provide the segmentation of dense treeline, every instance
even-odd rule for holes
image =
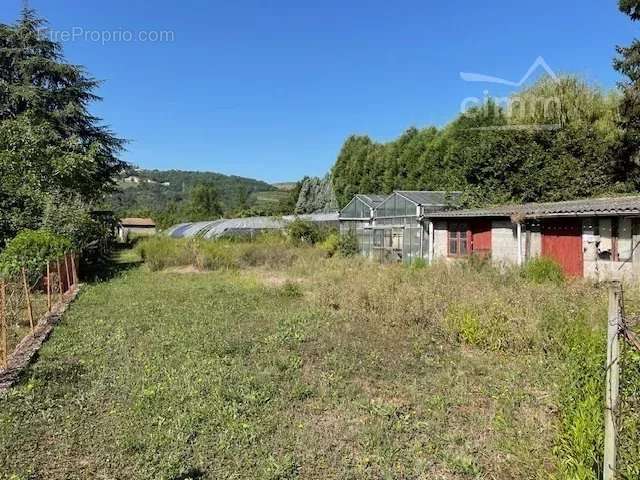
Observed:
[[[613,192],[636,191],[639,182],[638,167],[629,156],[621,155],[625,138],[618,115],[620,94],[604,92],[575,77],[550,78],[546,77],[500,104],[492,100],[469,109],[444,128],[407,129],[397,140],[384,144],[376,143],[366,136],[351,136],[345,142],[333,170],[334,184],[339,201],[344,206],[355,193],[388,193],[395,189],[462,190],[467,205],[530,201],[561,200]]]

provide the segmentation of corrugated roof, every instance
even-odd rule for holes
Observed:
[[[360,199],[364,203],[371,208],[375,208],[384,201],[387,197],[386,195],[374,194],[357,194],[356,197]]]
[[[558,216],[595,216],[618,215],[633,215],[640,214],[640,196],[628,196],[624,197],[596,198],[556,202],[517,204],[484,208],[446,211],[430,213],[429,217],[433,218],[488,217],[507,217],[518,216],[526,218],[534,218]]]
[[[155,227],[156,225],[152,219],[148,218],[124,218],[119,221],[122,226],[141,227]]]
[[[462,194],[462,192],[431,191],[430,191],[396,191],[394,192],[404,197],[417,205],[430,206],[428,205],[446,206],[457,200]]]

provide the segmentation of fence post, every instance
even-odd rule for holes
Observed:
[[[71,261],[72,271],[74,286],[77,290],[78,280],[78,276],[76,263],[75,258],[75,253],[71,252]]]
[[[48,312],[52,311],[51,287],[51,277],[50,260],[48,260],[47,263],[47,302]]]
[[[65,253],[64,256],[65,267],[67,283],[67,291],[71,290],[71,283],[73,280],[70,273],[69,268],[70,270],[68,258],[68,253]]]
[[[57,266],[58,281],[59,293],[59,302],[62,304],[64,298],[63,291],[62,273],[61,266],[60,258],[58,257],[57,262],[56,260]]]
[[[619,334],[623,311],[623,290],[620,282],[612,282],[609,291],[609,305],[607,339],[606,388],[604,462],[603,480],[614,480],[616,473],[616,453],[617,443],[616,416],[618,411],[620,366],[619,361]]]
[[[29,321],[32,335],[35,333],[33,315],[32,307],[29,289],[27,278],[26,268],[22,266],[22,275],[23,283],[26,299],[26,304],[28,316]]]
[[[0,330],[3,355],[2,358],[2,362],[3,368],[7,368],[8,364],[8,329],[6,313],[6,291],[5,282],[2,280],[0,280]]]

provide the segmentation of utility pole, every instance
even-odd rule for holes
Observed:
[[[609,308],[608,319],[607,342],[606,386],[605,429],[604,462],[603,480],[614,480],[616,476],[616,456],[617,440],[616,417],[618,411],[620,366],[619,361],[619,335],[623,314],[623,290],[620,282],[612,282],[609,291]]]

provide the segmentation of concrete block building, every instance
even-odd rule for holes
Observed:
[[[494,262],[500,264],[522,264],[530,259],[543,256],[558,261],[567,276],[574,277],[588,277],[597,281],[640,279],[640,196],[629,196],[546,203],[535,203],[488,208],[434,212],[425,215],[423,219],[431,240],[428,258],[430,262],[441,260],[451,261],[473,255],[488,256]]]

